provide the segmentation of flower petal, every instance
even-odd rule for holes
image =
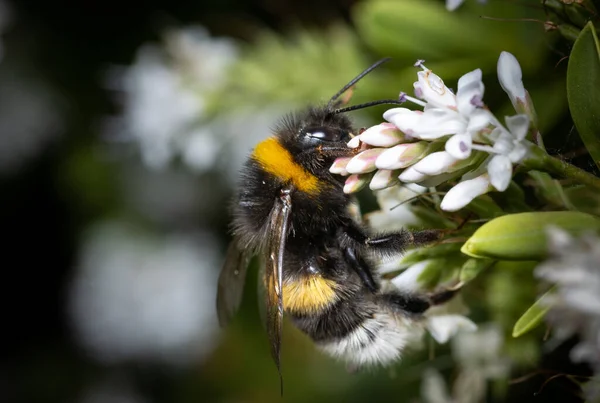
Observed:
[[[348,175],[348,170],[347,172],[346,167],[348,163],[352,158],[353,157],[339,157],[341,158],[337,158],[331,166],[329,170],[330,173],[343,175],[344,176]]]
[[[512,164],[510,160],[507,156],[501,155],[495,155],[489,162],[487,167],[490,180],[490,183],[499,191],[505,191],[510,183],[512,176]]]
[[[513,116],[507,117],[506,116],[505,120],[507,127],[510,132],[515,138],[516,140],[520,141],[525,138],[529,128],[530,121],[528,116],[523,114]]]
[[[408,135],[412,135],[414,128],[418,126],[418,124],[420,117],[423,112],[419,111],[415,111],[405,108],[392,108],[383,113],[383,118],[393,124],[403,132]]]
[[[412,292],[419,290],[421,286],[418,281],[417,281],[419,277],[431,262],[429,260],[425,260],[414,264],[409,267],[397,276],[392,279],[391,281],[395,287],[399,290],[403,291]]]
[[[446,152],[454,158],[463,160],[467,158],[471,155],[472,137],[468,134],[457,134],[453,136],[446,142],[445,147]]]
[[[410,166],[401,173],[398,177],[399,180],[406,183],[415,183],[420,182],[428,178],[428,175],[426,175],[416,170],[411,166]]]
[[[480,131],[488,126],[492,121],[493,116],[487,109],[478,108],[471,113],[469,117],[469,122],[467,126],[467,132],[471,133]]]
[[[514,106],[518,99],[525,101],[526,93],[522,80],[522,73],[521,68],[515,56],[508,52],[503,51],[498,59],[497,70],[498,78],[501,86],[509,96]]]
[[[482,80],[482,73],[481,69],[476,69],[472,71],[465,74],[459,78],[457,85],[457,95],[467,86],[471,85],[475,83],[483,85]]]
[[[387,149],[381,148],[375,148],[371,149],[368,149],[361,152],[350,160],[346,166],[346,171],[352,174],[366,173],[371,172],[376,170],[375,162],[378,156]]]
[[[420,173],[431,176],[440,174],[448,171],[448,169],[450,166],[458,161],[458,159],[453,157],[451,154],[445,151],[441,151],[439,152],[435,152],[428,155],[424,158],[411,167]]]
[[[410,143],[400,144],[384,151],[376,160],[375,164],[378,169],[395,169],[404,168],[414,163],[416,159],[420,157],[427,148],[428,143],[424,141],[421,141],[416,143]]]
[[[383,123],[369,128],[359,135],[361,141],[372,146],[379,147],[389,147],[398,144],[405,140],[404,134],[392,123]]]
[[[361,175],[355,174],[350,176],[346,179],[343,191],[344,193],[348,194],[356,192],[360,190],[365,186],[366,186],[370,179],[370,175]]]
[[[482,82],[474,82],[462,87],[457,94],[457,108],[460,114],[464,116],[470,116],[478,107],[483,106],[483,102],[484,86]]]
[[[464,1],[465,0],[446,0],[446,9],[449,11],[453,11],[457,9]]]
[[[427,318],[427,328],[432,337],[440,344],[446,343],[451,338],[460,332],[473,332],[477,330],[477,325],[465,316],[456,314],[449,314],[445,315],[436,315]]]
[[[462,208],[471,202],[475,198],[490,191],[490,181],[487,174],[484,174],[473,179],[463,181],[456,185],[447,192],[440,205],[441,209],[445,211],[456,211]]]
[[[456,108],[456,96],[444,83],[442,79],[430,70],[426,70],[417,72],[418,77],[418,81],[413,84],[419,97],[420,98],[433,105],[438,107],[449,108]]]
[[[374,175],[369,185],[371,190],[381,190],[392,186],[398,184],[397,173],[396,171],[383,169],[385,170],[378,170]]]
[[[360,146],[360,136],[354,136],[347,144],[347,146],[350,148],[356,148]]]

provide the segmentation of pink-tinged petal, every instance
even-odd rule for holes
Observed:
[[[405,136],[393,123],[383,123],[369,128],[360,135],[360,140],[365,143],[377,147],[389,147],[405,141]]]
[[[529,125],[530,121],[528,116],[523,114],[513,116],[507,117],[506,116],[505,120],[507,127],[511,134],[519,141],[523,140],[526,136],[529,129]]]
[[[371,190],[381,190],[395,185],[399,183],[397,176],[398,172],[391,170],[378,170],[374,175],[370,182],[369,186]]]
[[[443,211],[457,211],[469,204],[472,200],[481,195],[486,193],[491,190],[490,181],[487,173],[473,179],[463,181],[456,185],[447,192],[442,201],[440,206]]]
[[[360,146],[360,136],[354,136],[347,144],[347,146],[350,148],[356,148]]]
[[[435,106],[447,108],[456,108],[456,96],[444,83],[442,79],[430,70],[426,70],[417,72],[418,77],[418,81],[415,86],[418,91],[420,98]]]
[[[375,148],[371,149],[368,149],[361,152],[350,160],[346,166],[347,173],[353,174],[368,173],[376,170],[375,162],[377,158],[380,154],[387,149],[381,148]]]
[[[422,173],[416,170],[411,166],[407,168],[398,176],[399,180],[406,183],[415,183],[420,182],[428,178],[429,176]]]
[[[341,157],[336,159],[330,168],[329,172],[335,174],[339,174],[344,176],[348,175],[348,170],[347,172],[346,167],[348,163],[352,158],[353,157]]]
[[[472,137],[468,134],[457,134],[453,136],[446,142],[445,147],[446,152],[454,158],[458,159],[463,160],[467,158],[471,155]]]
[[[422,111],[415,111],[405,108],[394,108],[389,110],[388,110],[383,114],[383,118],[394,125],[403,132],[408,135],[411,135],[413,130],[417,127],[419,121],[422,114]]]
[[[349,194],[356,192],[360,190],[367,185],[370,179],[370,175],[359,175],[355,174],[350,176],[346,179],[343,191],[344,193]]]
[[[456,159],[446,151],[440,151],[428,155],[416,163],[412,168],[421,173],[429,176],[438,175],[445,172],[448,172],[448,168],[460,160]]]
[[[427,329],[432,336],[438,343],[443,344],[449,341],[452,337],[461,332],[473,332],[477,330],[477,325],[465,316],[456,314],[447,314],[445,315],[436,315],[427,318]]]
[[[489,162],[487,167],[489,176],[490,182],[494,188],[499,191],[505,191],[508,187],[510,183],[512,176],[512,164],[510,160],[507,156],[501,155],[495,155]]]
[[[384,151],[376,160],[375,164],[378,169],[387,169],[391,170],[395,169],[404,168],[413,164],[425,151],[427,149],[428,143],[424,141],[419,141],[421,142],[400,144]]]
[[[519,99],[524,101],[526,96],[526,91],[523,84],[521,68],[518,61],[515,56],[508,52],[503,51],[498,59],[497,70],[498,78],[501,86],[509,96],[514,106]]]

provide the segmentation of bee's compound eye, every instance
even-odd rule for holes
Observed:
[[[323,140],[329,140],[328,137],[329,137],[327,133],[323,131],[314,131],[316,132],[307,133],[307,134],[309,137],[318,139]]]
[[[320,142],[322,141],[331,142],[335,142],[340,141],[340,139],[345,133],[341,130],[329,128],[317,127],[310,129],[306,130],[305,134],[306,138],[312,142],[316,141]]]

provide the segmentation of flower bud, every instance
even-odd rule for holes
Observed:
[[[483,225],[470,237],[461,249],[463,253],[473,257],[483,257],[504,260],[530,260],[537,261],[542,260],[548,255],[547,244],[547,235],[546,228],[551,225],[562,228],[571,233],[578,234],[586,230],[600,230],[600,218],[584,213],[571,211],[558,211],[556,212],[533,212],[505,215],[494,219]]]

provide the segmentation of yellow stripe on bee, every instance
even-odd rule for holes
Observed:
[[[337,297],[335,290],[335,281],[328,280],[316,275],[311,276],[301,278],[283,284],[283,301],[284,309],[289,312],[300,314],[317,313],[336,301]]]
[[[292,156],[279,142],[274,136],[256,145],[252,156],[261,166],[265,171],[277,177],[285,182],[290,182],[299,190],[313,195],[319,191],[319,180],[313,175],[294,161]]]

